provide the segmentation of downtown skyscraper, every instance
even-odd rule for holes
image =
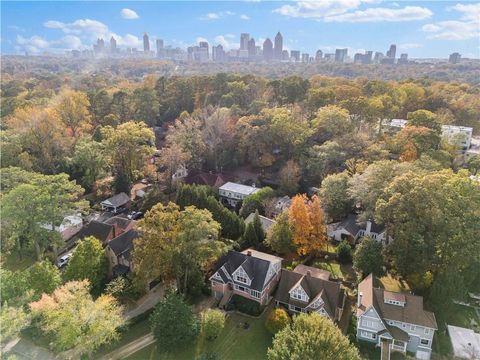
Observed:
[[[275,37],[274,42],[274,58],[277,60],[282,60],[283,42],[283,37],[280,32],[278,32]]]

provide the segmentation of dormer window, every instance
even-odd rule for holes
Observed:
[[[242,267],[241,267],[237,269],[234,274],[234,280],[241,283],[249,285],[250,284],[250,280],[248,276]]]
[[[405,295],[399,293],[387,291],[385,291],[384,294],[384,303],[388,304],[393,305],[404,307],[406,302]]]
[[[301,286],[299,286],[290,292],[290,296],[294,299],[299,300],[304,302],[308,302],[309,301],[309,297],[308,296],[305,292]]]
[[[248,282],[246,278],[242,276],[238,275],[236,275],[235,280],[239,282],[247,284],[246,283]]]

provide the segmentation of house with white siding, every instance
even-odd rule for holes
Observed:
[[[360,222],[357,214],[350,214],[339,223],[329,224],[327,227],[327,233],[329,237],[335,241],[347,240],[351,245],[355,245],[358,239],[364,236],[368,236],[381,243],[387,245],[392,241],[392,237],[387,237],[385,225],[377,224],[372,220],[369,220],[365,222]]]
[[[231,182],[227,182],[219,188],[219,194],[221,201],[225,204],[227,204],[232,207],[236,206],[238,202],[258,191],[259,189],[255,187]]]
[[[392,351],[398,351],[404,353],[409,352],[415,354],[417,359],[430,359],[432,348],[432,343],[435,331],[438,329],[434,313],[424,310],[423,305],[423,297],[409,294],[387,291],[375,285],[376,280],[371,273],[358,285],[357,312],[357,339],[373,343],[380,347],[382,352],[382,359],[389,358]]]

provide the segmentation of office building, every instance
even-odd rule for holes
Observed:
[[[402,53],[400,56],[400,57],[397,63],[400,64],[408,64],[408,54],[406,53]]]
[[[303,53],[301,59],[302,59],[302,63],[307,63],[309,62],[309,58],[310,58],[308,53]]]
[[[112,54],[116,53],[117,49],[117,44],[115,38],[112,36],[110,40],[110,51]]]
[[[242,33],[240,36],[240,50],[248,50],[248,44],[250,37],[251,36],[247,33]]]
[[[344,48],[345,49],[336,49],[335,56],[335,62],[344,63],[347,58],[348,53],[348,49]]]
[[[449,63],[455,64],[459,62],[461,59],[461,54],[457,52],[450,54],[449,59]]]
[[[282,53],[282,59],[280,60],[284,61],[288,61],[290,59],[288,50],[283,50]]]
[[[145,31],[143,38],[143,44],[144,52],[149,52],[150,50],[150,46],[148,34]]]
[[[280,60],[282,59],[283,43],[283,37],[280,32],[278,32],[275,37],[274,42],[274,56],[276,60]]]
[[[220,45],[214,46],[212,46],[212,60],[216,62],[225,62],[226,60],[226,54],[224,50],[222,45],[218,44]]]
[[[263,56],[264,60],[269,61],[271,61],[272,60],[274,55],[273,50],[273,45],[270,39],[268,38],[264,41],[263,46]]]
[[[161,39],[157,39],[156,42],[156,47],[157,57],[164,57],[164,41]]]
[[[252,37],[253,38],[249,39],[247,47],[248,51],[248,57],[251,58],[255,58],[257,54],[256,46],[255,41],[256,40]]]
[[[317,50],[315,57],[315,59],[318,63],[319,62],[322,60],[323,54],[322,50]]]
[[[299,62],[300,60],[300,51],[296,50],[292,50],[290,53],[291,60],[295,62]]]

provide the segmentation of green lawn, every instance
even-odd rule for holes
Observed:
[[[13,251],[9,254],[2,254],[1,259],[1,267],[8,270],[15,271],[24,270],[33,265],[36,261],[35,254],[27,254],[23,255],[21,259],[16,251]]]
[[[179,349],[177,352],[169,354],[159,354],[156,343],[147,347],[129,357],[128,360],[146,360],[151,359],[174,360],[192,360],[198,357],[202,354],[209,353],[215,354],[217,359],[222,360],[244,360],[266,359],[267,348],[271,345],[272,337],[267,331],[264,326],[264,321],[267,311],[258,319],[254,319],[238,314],[230,314],[228,316],[224,330],[216,340],[209,342],[203,339],[199,339],[193,346],[185,349]],[[243,325],[246,321],[250,326],[248,329],[244,329]]]

